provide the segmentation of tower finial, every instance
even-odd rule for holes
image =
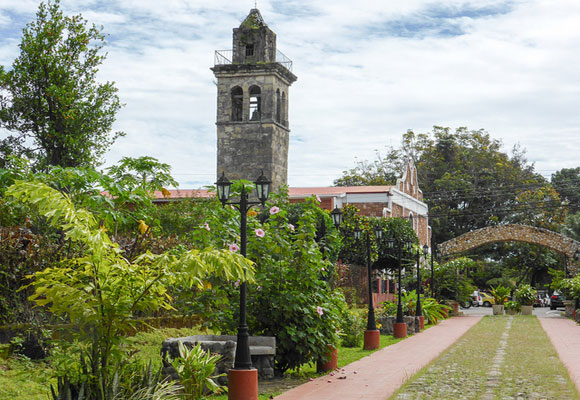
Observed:
[[[257,9],[257,0],[255,0],[255,7],[253,8]]]

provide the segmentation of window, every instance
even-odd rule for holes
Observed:
[[[250,107],[249,112],[250,110],[249,116],[250,116],[249,120],[253,121],[257,121],[261,120],[261,114],[262,110],[261,103],[261,89],[257,86],[252,86],[249,91],[250,95]]]
[[[287,117],[286,96],[285,92],[282,92],[281,111],[281,123],[286,126],[288,125],[287,121]]]
[[[253,57],[254,55],[254,44],[248,44],[247,46],[246,44],[245,53],[246,57]]]
[[[231,120],[234,121],[242,121],[243,111],[243,91],[241,87],[237,86],[231,89],[231,95],[232,105]]]
[[[276,91],[276,122],[280,123],[281,121],[281,100],[280,91],[278,88]]]

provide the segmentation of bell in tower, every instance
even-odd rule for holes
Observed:
[[[265,23],[258,9],[253,9],[239,27],[233,29],[233,50],[216,50],[213,71],[217,79],[218,92],[217,111],[217,176],[224,174],[230,179],[243,179],[254,181],[262,171],[272,182],[273,190],[287,184],[289,135],[288,110],[289,87],[297,78],[292,72],[292,62],[276,49],[276,35]]]

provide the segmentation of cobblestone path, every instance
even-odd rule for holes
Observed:
[[[532,399],[547,399],[560,400],[580,398],[569,378],[567,371],[560,361],[551,343],[535,317],[518,316],[512,317],[486,317],[437,359],[409,380],[392,398],[397,400],[420,399],[473,399],[477,400]]]

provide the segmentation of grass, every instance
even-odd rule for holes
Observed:
[[[509,331],[505,352],[495,366],[499,371],[498,376],[493,376],[494,359],[500,345],[502,334],[507,331],[508,316],[486,316],[466,333],[460,340],[410,379],[393,395],[390,399],[480,399],[491,390],[495,399],[514,398],[568,399],[575,399],[579,397],[552,345],[535,316],[514,316]]]
[[[11,356],[7,358],[0,358],[0,399],[27,400],[47,400],[51,383],[55,386],[55,381],[50,379],[52,371],[49,364],[43,361],[32,361],[25,358]],[[185,328],[179,329],[171,329],[154,330],[150,332],[141,332],[132,337],[128,338],[130,347],[136,351],[135,356],[146,365],[151,360],[154,368],[161,368],[161,360],[160,351],[162,341],[170,337],[178,337],[199,334],[198,330]]]
[[[47,400],[48,389],[51,382],[50,377],[51,370],[45,362],[33,362],[29,360],[20,358],[11,357],[6,359],[0,359],[0,399]]]
[[[169,338],[183,337],[201,334],[199,330],[195,328],[182,328],[178,329],[174,328],[166,328],[162,329],[157,329],[147,332],[140,332],[133,336],[128,338],[130,348],[136,351],[135,357],[145,365],[147,365],[151,360],[153,370],[159,369],[162,365],[162,360],[160,352],[162,342]]]
[[[496,392],[497,396],[512,397],[534,398],[534,393],[542,394],[541,398],[556,399],[576,399],[580,398],[574,386],[570,380],[566,369],[559,359],[557,354],[548,337],[535,316],[519,316],[513,320],[506,350],[505,361],[501,368],[501,379],[500,384]]]
[[[15,357],[4,359],[0,358],[0,399],[27,400],[46,400],[49,392],[50,383],[55,383],[50,379],[51,373],[50,365],[45,362],[37,362]],[[161,367],[162,362],[160,354],[161,342],[170,337],[181,337],[199,334],[199,330],[186,328],[180,329],[171,328],[155,330],[148,332],[141,332],[132,337],[128,338],[130,348],[135,351],[135,357],[145,364],[151,361],[154,369]],[[352,348],[338,347],[338,367],[340,368],[371,354],[378,350],[364,350],[360,347]],[[297,370],[288,371],[285,376],[288,381],[292,381],[294,385],[306,382],[311,379],[325,374],[316,372],[316,364],[312,363]],[[396,339],[391,336],[380,335],[380,349],[398,342],[404,339]],[[265,400],[280,393],[284,390],[270,390],[260,394],[259,400]],[[227,395],[212,396],[211,400],[227,400]]]

